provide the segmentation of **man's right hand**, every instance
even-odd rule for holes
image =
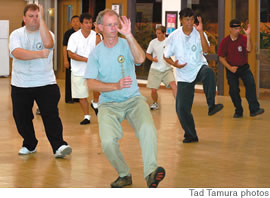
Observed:
[[[41,58],[48,58],[50,51],[49,49],[44,49],[39,51],[40,53]]]
[[[175,66],[177,68],[182,68],[186,66],[188,64],[186,63],[182,64],[178,64],[178,60],[176,60],[173,66]]]
[[[228,69],[233,73],[237,73],[236,72],[238,68],[237,66],[232,66]]]
[[[69,61],[64,61],[64,67],[67,69],[69,69],[70,65],[69,66]]]
[[[131,87],[132,81],[131,77],[130,76],[126,76],[128,77],[125,77],[121,79],[120,80],[117,84],[117,89],[120,90],[124,88],[128,88]]]

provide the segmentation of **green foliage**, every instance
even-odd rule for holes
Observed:
[[[270,27],[265,24],[264,23],[265,30],[260,32],[260,48],[263,49],[270,49]]]

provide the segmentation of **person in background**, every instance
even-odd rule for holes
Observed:
[[[170,87],[172,90],[174,98],[176,98],[176,95],[177,89],[173,72],[173,68],[163,59],[163,53],[165,48],[166,42],[166,28],[163,26],[158,26],[156,29],[156,34],[157,38],[153,39],[150,43],[147,49],[146,54],[146,58],[152,61],[151,67],[149,72],[148,79],[147,87],[152,89],[151,90],[151,94],[153,101],[153,103],[150,108],[151,110],[155,110],[159,109],[158,100],[158,94],[157,92],[160,86],[161,82],[163,82],[164,83],[166,87]]]
[[[51,145],[54,154],[56,158],[63,158],[67,155],[71,154],[72,150],[70,146],[63,140],[63,129],[61,120],[59,116],[58,108],[58,104],[60,97],[60,93],[53,70],[53,58],[54,34],[48,30],[43,17],[44,14],[42,5],[31,4],[27,4],[24,10],[24,15],[23,17],[25,25],[22,27],[13,31],[10,36],[10,55],[13,59],[12,67],[11,88],[11,93],[13,112],[13,116],[19,133],[23,139],[22,147],[19,151],[19,155],[25,155],[35,153],[38,142],[35,135],[35,132],[32,120],[34,118],[32,110],[34,101],[36,102],[39,108],[47,137]]]
[[[92,16],[87,13],[80,14],[81,29],[71,35],[69,39],[67,48],[69,57],[71,58],[71,74],[72,94],[72,98],[79,98],[80,102],[81,108],[84,114],[84,119],[79,123],[82,125],[90,124],[90,119],[91,117],[89,113],[89,105],[88,98],[89,94],[86,80],[84,78],[85,71],[87,65],[88,57],[91,52],[100,41],[100,38],[96,34],[96,32],[92,30],[92,26],[93,22],[92,20]]]
[[[189,8],[185,8],[179,13],[182,26],[180,27],[169,35],[164,53],[164,57],[165,61],[178,69],[176,69],[177,83],[176,111],[181,124],[185,132],[183,143],[190,143],[199,141],[195,127],[195,123],[191,112],[194,98],[195,87],[196,83],[201,81],[202,83],[208,106],[208,115],[211,116],[223,109],[223,104],[215,104],[216,86],[215,76],[213,70],[209,67],[204,54],[208,52],[209,48],[209,42],[206,35],[203,31],[202,18],[197,16],[199,23],[198,25],[194,24],[194,14],[193,10]],[[170,57],[175,56],[175,61]]]
[[[244,84],[246,91],[246,98],[248,102],[249,106],[250,116],[253,117],[264,113],[264,109],[260,107],[256,94],[256,86],[253,75],[250,69],[248,62],[248,52],[251,52],[252,46],[250,36],[251,29],[249,23],[246,30],[244,28],[245,35],[240,34],[241,28],[241,23],[238,19],[234,19],[230,21],[230,34],[221,41],[218,51],[219,61],[225,66],[226,70],[226,74],[229,86],[229,94],[233,103],[235,107],[235,112],[232,118],[239,118],[243,117],[243,108],[241,104],[241,101],[239,85],[239,78],[241,78]]]
[[[99,12],[96,22],[103,35],[103,40],[92,52],[89,57],[85,77],[88,81],[88,86],[90,90],[95,90],[100,92],[99,103],[98,121],[99,125],[99,133],[103,150],[107,158],[118,173],[118,177],[115,181],[111,183],[111,187],[116,188],[127,186],[132,184],[132,179],[130,170],[122,155],[118,141],[122,138],[123,134],[121,123],[123,120],[127,119],[134,129],[141,146],[144,165],[144,175],[148,187],[157,187],[159,183],[165,176],[165,169],[157,166],[157,140],[156,131],[150,110],[145,98],[140,94],[138,85],[136,80],[135,65],[139,65],[143,63],[145,59],[145,53],[135,39],[131,32],[131,21],[124,16],[120,19],[117,13],[108,9],[103,11]],[[127,38],[125,39],[118,37],[118,32]]]
[[[71,71],[70,62],[70,58],[68,55],[67,49],[68,41],[70,37],[72,34],[80,29],[80,25],[79,16],[75,15],[71,17],[71,28],[64,33],[63,43],[63,47],[64,65],[66,73],[65,78],[65,102],[67,103],[71,103],[76,102],[74,101],[77,100],[72,98],[71,87]]]

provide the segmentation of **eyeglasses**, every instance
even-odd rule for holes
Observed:
[[[114,23],[110,23],[105,25],[104,26],[110,27],[108,28],[117,27],[119,26],[119,23],[116,23],[112,24]]]

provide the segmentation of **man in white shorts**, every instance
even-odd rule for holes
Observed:
[[[84,77],[85,70],[87,65],[88,57],[92,50],[95,48],[96,44],[100,42],[100,38],[96,36],[96,32],[92,30],[92,16],[87,13],[83,13],[80,17],[81,29],[71,35],[69,39],[67,48],[69,57],[71,58],[71,78],[72,98],[79,98],[81,107],[84,114],[84,119],[80,123],[81,125],[90,124],[90,119],[88,97],[89,96],[88,89],[86,81]]]
[[[157,38],[153,39],[150,43],[147,49],[146,53],[146,57],[152,62],[148,77],[148,82],[146,87],[151,88],[151,95],[153,100],[153,104],[150,106],[151,110],[156,110],[160,107],[159,106],[157,102],[158,98],[158,94],[157,91],[159,88],[162,81],[164,83],[166,87],[171,88],[173,93],[174,98],[176,98],[176,94],[177,90],[174,76],[173,72],[173,68],[167,63],[165,61],[163,58],[163,53],[165,48],[166,42],[166,30],[164,26],[160,26],[156,28],[156,34]]]

